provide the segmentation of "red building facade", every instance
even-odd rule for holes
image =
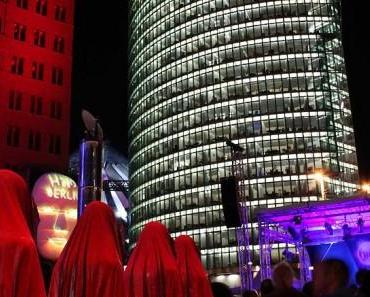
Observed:
[[[27,175],[32,169],[43,170],[66,170],[68,164],[71,94],[72,52],[74,0],[0,0],[0,168],[8,167]]]

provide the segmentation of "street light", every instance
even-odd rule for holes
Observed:
[[[369,194],[370,194],[370,184],[366,183],[365,183],[361,185],[361,188],[364,193]]]
[[[321,200],[326,200],[326,196],[324,182],[325,175],[321,172],[319,171],[314,174],[314,177],[319,183],[321,195]]]

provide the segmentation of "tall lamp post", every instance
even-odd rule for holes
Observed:
[[[99,201],[101,200],[102,184],[102,159],[103,137],[103,132],[98,120],[87,111],[83,109],[82,114],[82,118],[86,129],[85,132],[85,137],[81,140],[80,151],[79,180],[78,187],[78,218],[82,215],[83,211],[87,204],[95,200]]]

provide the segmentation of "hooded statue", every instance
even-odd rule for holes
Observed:
[[[165,226],[158,222],[150,222],[144,228],[140,235],[138,242],[131,255],[125,273],[125,277],[126,297],[183,297],[180,277],[176,262],[174,255],[174,251],[173,242]]]
[[[49,297],[100,297],[123,296],[123,276],[122,251],[119,240],[115,217],[110,207],[101,202],[96,201],[90,203],[85,209],[69,239],[53,270],[49,293]]]
[[[180,273],[182,283],[182,287],[184,292],[184,297],[213,297],[213,296],[209,280],[207,274],[202,265],[199,252],[192,238],[186,235],[182,235],[177,237],[175,241],[175,246],[177,261]]]
[[[0,170],[0,297],[44,297],[46,296],[42,274],[36,247],[33,236],[37,226],[37,211],[29,194],[26,182],[17,174],[8,170]]]

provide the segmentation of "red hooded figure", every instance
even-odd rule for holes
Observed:
[[[32,208],[32,199],[28,192],[26,184],[22,177],[8,170],[0,170],[0,297],[45,297],[46,295],[39,260],[35,243],[30,231],[29,226],[36,226],[36,224],[32,219],[32,211],[28,213]]]
[[[140,235],[140,237],[129,259],[125,274],[126,297],[183,297],[180,278],[176,262],[174,255],[173,244],[172,240],[165,226],[158,222],[151,222],[146,225]]]
[[[181,276],[182,284],[184,293],[184,297],[213,297],[211,288],[206,271],[204,269],[201,262],[199,252],[192,238],[186,235],[182,235],[175,239],[175,247],[178,265]]]
[[[123,274],[122,253],[119,241],[115,218],[112,210],[104,203],[95,201],[89,204],[85,209],[61,254],[53,270],[49,293],[49,297],[102,297],[123,296]]]
[[[21,208],[23,214],[33,237],[36,238],[37,230],[37,226],[39,222],[39,216],[36,205],[30,194],[27,183],[21,176],[14,172],[9,170],[4,169],[0,169],[0,175],[5,184],[9,185],[9,190],[13,191],[14,195],[17,199]]]

